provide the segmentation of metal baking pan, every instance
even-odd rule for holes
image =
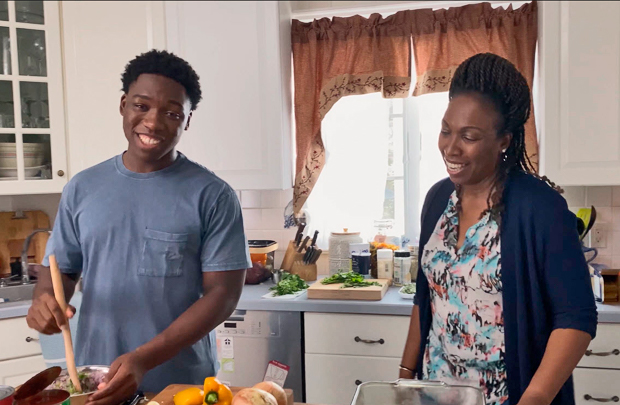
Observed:
[[[456,385],[450,385],[437,381],[428,381],[399,379],[393,382],[365,382],[358,386],[352,401],[352,405],[476,405],[486,405],[484,392],[479,388]]]

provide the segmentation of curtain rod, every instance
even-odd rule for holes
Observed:
[[[292,11],[291,18],[305,22],[326,17],[331,18],[335,16],[340,17],[348,17],[356,15],[368,16],[374,13],[379,13],[385,16],[404,10],[408,10],[428,8],[439,8],[458,7],[470,4],[478,4],[483,2],[487,2],[497,7],[512,4],[515,9],[531,1],[521,1],[491,0],[487,1],[465,0],[444,1],[436,0],[434,1],[416,1],[374,5],[370,6],[360,6],[358,2],[352,2],[357,4],[351,7],[329,8],[325,8],[310,10],[306,10]]]

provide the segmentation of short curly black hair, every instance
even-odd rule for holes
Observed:
[[[122,91],[127,95],[130,85],[136,81],[141,74],[158,74],[169,78],[178,82],[184,87],[191,104],[191,111],[195,110],[199,102],[202,98],[198,74],[195,71],[185,60],[171,53],[164,50],[156,50],[154,49],[139,55],[127,64],[121,78],[122,82]]]

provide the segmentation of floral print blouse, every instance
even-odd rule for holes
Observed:
[[[425,247],[422,258],[422,268],[429,284],[431,301],[432,323],[425,353],[423,374],[425,379],[442,381],[448,384],[477,386],[485,391],[487,405],[508,405],[508,391],[506,378],[504,328],[501,274],[500,240],[497,222],[491,218],[488,212],[475,224],[468,229],[463,245],[457,250],[458,226],[457,196],[454,191],[444,212]]]

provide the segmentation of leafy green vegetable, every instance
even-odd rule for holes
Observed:
[[[269,289],[274,292],[273,295],[278,296],[293,294],[308,288],[308,284],[297,275],[295,274],[291,274],[287,272],[283,272],[282,278],[279,283]]]
[[[347,272],[340,272],[333,275],[322,280],[321,283],[325,285],[330,284],[337,284],[341,283],[344,285],[340,288],[345,288],[375,286],[381,286],[381,284],[377,282],[370,282],[365,280],[363,276],[354,272],[351,271]]]
[[[408,284],[404,285],[401,289],[401,292],[405,294],[415,294],[416,292],[416,284],[414,283],[410,283],[412,284]]]

